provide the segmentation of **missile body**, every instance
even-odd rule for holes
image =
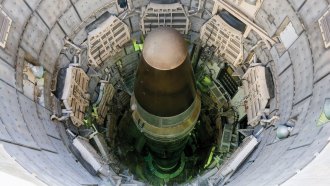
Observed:
[[[199,116],[201,105],[200,98],[196,91],[193,71],[190,62],[186,44],[181,34],[172,28],[163,27],[148,34],[145,40],[141,61],[138,67],[134,89],[134,97],[132,98],[133,118],[136,125],[145,136],[147,145],[149,148],[153,161],[153,165],[162,172],[173,172],[178,168],[184,147],[187,141],[189,133],[193,130]]]

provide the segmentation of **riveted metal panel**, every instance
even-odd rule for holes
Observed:
[[[29,8],[30,6],[32,10],[35,10],[38,6],[42,0],[25,0],[25,1],[29,6]]]
[[[327,125],[326,128],[322,129],[321,131],[315,139],[312,144],[306,146],[302,146],[296,149],[302,149],[304,153],[299,157],[299,161],[296,161],[296,163],[292,165],[292,169],[293,167],[295,171],[300,170],[307,166],[315,157],[315,155],[321,151],[329,142],[328,140],[329,138],[329,125]],[[288,150],[296,150],[291,148]]]
[[[0,156],[1,172],[7,174],[9,174],[18,178],[21,178],[22,182],[20,182],[20,185],[31,184],[33,185],[46,186],[45,183],[44,183],[38,179],[32,174],[30,173],[21,166],[15,161],[15,158],[11,157],[9,153],[7,152],[2,143],[0,143]],[[4,184],[9,184],[8,182],[3,179],[2,182],[7,182]],[[11,184],[14,185],[18,184],[18,182],[13,182],[17,184]],[[13,179],[8,178],[11,180]],[[7,177],[5,179],[9,177],[5,176]]]
[[[59,22],[59,23],[63,29],[66,33],[66,34],[71,35],[75,28],[79,25],[81,21],[78,15],[78,14],[74,8],[75,7],[71,7],[60,17]]]
[[[269,20],[269,16],[268,11],[261,8],[256,15],[256,18],[255,19],[258,24],[270,35],[274,34],[275,33],[277,29],[276,25],[272,24]]]
[[[279,113],[280,118],[279,123],[282,124],[286,123],[288,120],[290,116],[293,104],[294,89],[293,70],[291,66],[283,72],[278,78],[279,94]]]
[[[276,143],[267,144],[256,158],[253,163],[249,166],[247,170],[243,173],[228,185],[240,185],[238,186],[245,185],[252,185],[256,184],[255,180],[259,180],[256,182],[261,185],[266,185],[274,179],[274,177],[283,173],[284,168],[288,166],[294,162],[292,159],[290,163],[285,160],[282,160],[282,156],[287,152],[287,146],[292,142],[294,138],[288,138],[288,139],[275,142]],[[273,153],[275,149],[276,149],[276,153]],[[270,174],[263,174],[267,172]],[[296,154],[292,155],[296,157]],[[261,178],[260,175],[264,175]]]
[[[84,20],[90,16],[93,12],[94,11],[100,9],[106,5],[109,4],[114,4],[115,2],[116,1],[102,0],[95,1],[85,0],[79,0],[73,5],[75,6],[78,13],[83,20]]]
[[[13,88],[2,81],[0,81],[0,101],[2,105],[2,109],[0,109],[0,117],[8,132],[13,139],[13,142],[23,145],[35,148],[39,148],[32,137],[29,130],[26,125],[23,119],[23,117],[21,113],[19,104],[16,92],[16,89]]]
[[[12,141],[12,139],[7,130],[6,131],[6,127],[2,122],[0,118],[0,140],[11,141]]]
[[[31,11],[28,6],[27,6],[23,0],[17,0],[13,1],[7,1],[3,2],[2,7],[3,9],[13,21],[13,29],[17,30],[18,32],[22,32],[25,24],[29,18]]]
[[[20,39],[20,36],[24,29],[25,24],[29,17],[31,13],[31,11],[27,5],[25,4],[23,0],[19,0],[15,1],[6,1],[2,4],[4,12],[8,15],[11,20],[10,19],[11,28],[7,30],[2,30],[8,32],[8,44],[9,44],[6,48],[11,54],[11,55],[15,56],[17,51],[17,47]]]
[[[329,140],[328,142],[330,131],[329,133],[329,129],[330,125],[325,125],[324,127],[311,144],[306,146],[302,146],[298,148],[294,149],[291,148],[287,150],[290,151],[302,151],[303,153],[296,157],[291,157],[292,159],[296,159],[300,161],[297,161],[289,167],[286,170],[290,171],[290,169],[296,172],[303,170],[303,169],[315,160],[316,155],[322,151],[327,144],[328,146]],[[284,171],[282,174],[286,174],[286,171]],[[292,174],[290,177],[293,176]],[[286,178],[284,181],[287,180]],[[287,161],[290,162],[290,160]]]
[[[48,72],[53,73],[57,59],[64,44],[64,39],[65,35],[58,25],[56,24],[50,32],[44,44],[40,54],[40,59],[39,57],[40,62]]]
[[[280,57],[279,57],[278,61],[275,61],[275,64],[277,72],[278,75],[282,73],[286,68],[291,65],[291,60],[288,52],[286,52]]]
[[[81,185],[71,177],[70,177],[68,172],[61,170],[61,164],[53,162],[53,159],[50,159],[47,155],[47,153],[51,153],[50,152],[34,150],[35,149],[25,148],[20,148],[21,152],[19,153],[24,153],[24,156],[26,156],[28,163],[37,165],[37,169],[34,173],[40,177],[45,174],[54,178],[59,183],[61,183],[58,185]]]
[[[63,163],[63,160],[61,156],[60,155],[44,151],[43,150],[42,155],[45,157],[46,161],[50,161],[49,163],[53,165],[55,170],[56,169],[61,174],[66,174],[60,178],[66,181],[68,180],[66,179],[73,180],[71,181],[76,183],[74,184],[85,185],[98,184],[94,181],[95,182],[90,182],[90,181],[86,179],[81,177],[81,176],[77,170],[66,163]]]
[[[318,19],[323,15],[327,8],[328,4],[329,3],[325,0],[306,0],[306,2],[299,11],[300,16],[307,30],[311,28],[316,22],[317,24]]]
[[[60,123],[57,123],[50,120],[50,116],[53,114],[50,111],[43,107],[37,104],[37,108],[38,116],[43,124],[47,134],[48,135],[58,139],[61,139],[59,132],[56,125]]]
[[[287,146],[294,140],[294,136],[285,140],[278,141],[267,146],[265,148],[269,149],[268,154],[263,154],[266,160],[258,162],[259,157],[256,161],[256,162],[255,166],[257,170],[252,173],[250,172],[253,176],[249,179],[250,183],[253,183],[253,179],[258,179],[257,177],[259,176],[268,170],[273,170],[268,174],[264,174],[264,176],[257,182],[261,184],[262,185],[266,185],[271,182],[272,182],[275,177],[282,174],[285,169],[291,165],[296,161],[298,161],[298,158],[289,160],[290,156],[293,157],[298,157],[301,152],[297,153],[292,151],[292,154],[288,154],[288,156],[284,156],[288,153],[287,148]],[[277,153],[273,153],[275,148]],[[272,162],[271,164],[268,162]],[[247,173],[249,172],[248,170]]]
[[[303,4],[306,0],[288,0],[296,11],[298,11]]]
[[[267,24],[269,29],[265,28],[271,37],[272,36],[274,35],[285,19],[285,18],[289,18],[297,34],[299,35],[303,30],[301,23],[294,10],[287,1],[282,1],[264,0],[262,6],[261,4],[261,9],[263,9],[265,14],[266,14],[264,18],[262,18],[266,20],[259,20],[262,19],[261,17],[257,18],[257,21],[261,21],[261,23]],[[263,24],[260,26],[264,26]]]
[[[298,104],[294,105],[292,110],[290,118],[294,118],[292,119],[296,120],[293,130],[291,132],[292,136],[294,134],[300,133],[299,132],[304,126],[307,113],[309,108],[309,103],[310,105],[311,98],[307,98],[307,99],[303,101]]]
[[[291,8],[290,4],[286,1],[282,1],[264,0],[264,1],[261,6],[261,8],[258,12],[256,18],[256,22],[260,24],[267,32],[270,36],[273,36],[281,25],[285,19],[286,18],[288,17],[292,23],[292,24],[298,35],[303,31],[303,28],[298,17],[297,16],[295,11]]]
[[[302,146],[311,144],[314,140],[318,138],[318,134],[321,130],[323,126],[317,126],[317,123],[320,115],[323,109],[325,98],[329,97],[330,88],[329,83],[330,85],[330,76],[327,76],[321,80],[314,85],[314,90],[308,110],[304,123],[304,126],[298,131],[298,135],[296,139],[292,145],[291,144],[290,148],[296,148]]]
[[[292,63],[294,73],[295,89],[294,101],[295,105],[297,103],[303,99],[311,95],[313,87],[313,62],[310,49],[309,43],[307,37],[305,33],[303,33],[295,42],[289,49],[289,53]]]
[[[56,152],[56,150],[50,140],[43,125],[37,115],[36,103],[32,101],[23,95],[19,93],[18,92],[19,103],[21,107],[21,111],[23,115],[24,121],[25,121],[30,132],[35,141],[38,145],[41,148],[49,151]]]
[[[16,87],[15,72],[14,68],[9,65],[0,59],[0,79],[12,86],[15,87]]]
[[[64,183],[62,183],[56,180],[56,179],[53,175],[49,173],[49,171],[46,172],[47,168],[44,171],[40,166],[38,163],[42,163],[43,162],[38,162],[36,163],[37,160],[30,159],[22,150],[23,149],[27,149],[29,148],[21,147],[17,145],[6,143],[2,143],[7,152],[14,158],[16,159],[14,160],[18,163],[25,169],[32,174],[35,174],[37,178],[46,183],[50,185],[60,185]]]
[[[268,168],[272,168],[272,170],[276,169],[278,171],[272,172],[264,179],[264,181],[263,185],[269,185],[267,184],[273,185],[277,185],[281,183],[289,178],[295,174],[296,174],[297,169],[301,168],[301,163],[305,163],[311,160],[312,157],[307,158],[305,157],[301,158],[304,154],[304,152],[309,151],[309,150],[308,146],[305,147],[296,149],[288,150],[287,150],[280,155],[280,157],[275,164]]]
[[[0,50],[0,56],[5,62],[9,64],[13,67],[16,65],[14,59],[16,54],[14,55],[10,54],[4,50]]]
[[[39,52],[41,51],[43,43],[47,36],[49,31],[47,27],[36,13],[34,13],[28,23],[23,34],[23,37],[21,43],[21,47],[28,53],[35,58],[38,58]]]
[[[17,47],[18,49],[21,33],[22,30],[14,29],[16,27],[12,26],[11,25],[11,29],[9,31],[8,37],[7,39],[5,48],[0,52],[1,56],[3,56],[4,60],[11,65],[15,67],[16,65],[16,61],[14,61],[17,55]]]
[[[65,10],[67,10],[70,5],[71,7],[71,5],[70,1],[66,0],[43,0],[37,10],[42,19],[43,19],[50,29],[55,24],[58,18],[59,17],[63,14]]]

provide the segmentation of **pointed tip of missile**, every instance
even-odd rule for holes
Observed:
[[[187,56],[188,52],[187,48],[186,43],[183,37],[179,32],[172,28],[166,27],[162,27],[149,33],[145,41],[143,51],[143,56],[146,62],[151,66],[159,70],[170,70],[175,68],[181,65],[185,60]]]

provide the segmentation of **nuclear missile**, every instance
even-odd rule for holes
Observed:
[[[163,27],[151,32],[146,36],[140,62],[138,66],[134,88],[134,95],[131,103],[133,112],[132,114],[134,122],[146,138],[146,143],[149,149],[152,159],[153,166],[158,170],[166,173],[175,171],[182,163],[180,161],[184,155],[183,151],[189,135],[193,129],[198,119],[201,107],[200,97],[197,93],[195,83],[192,67],[190,62],[186,43],[183,37],[179,32],[171,28]]]

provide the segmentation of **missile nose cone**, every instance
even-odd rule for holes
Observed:
[[[181,65],[184,61],[188,53],[186,43],[182,36],[179,32],[171,28],[166,27],[159,29],[149,33],[145,40],[143,51],[142,53],[146,62],[152,67],[159,70],[168,70],[173,69]]]
[[[138,103],[143,109],[152,114],[163,117],[168,117],[178,115],[187,109],[192,103],[196,95],[196,91],[194,81],[194,77],[191,65],[189,61],[189,57],[185,41],[180,33],[174,29],[163,27],[148,34],[145,40],[144,48],[142,53],[141,62],[138,67],[135,84],[134,93]]]

